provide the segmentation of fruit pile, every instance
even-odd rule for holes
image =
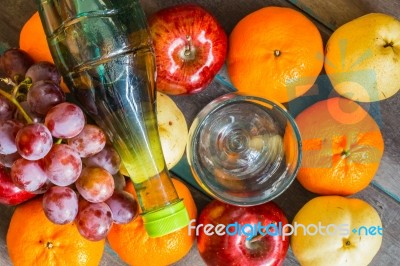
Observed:
[[[384,149],[384,142],[379,126],[371,115],[356,102],[375,102],[391,97],[399,90],[397,83],[400,66],[396,51],[398,44],[393,40],[400,28],[400,21],[385,14],[370,14],[352,21],[336,30],[329,39],[325,51],[320,32],[314,23],[301,13],[293,9],[281,7],[264,7],[248,15],[237,23],[230,34],[226,57],[228,77],[238,92],[267,98],[292,107],[293,100],[307,94],[314,85],[324,68],[338,96],[331,93],[328,98],[309,106],[295,118],[302,138],[302,164],[296,178],[305,189],[324,196],[315,198],[299,210],[292,223],[311,228],[323,220],[324,224],[347,224],[353,229],[364,225],[373,229],[382,225],[379,215],[373,207],[361,200],[342,197],[358,193],[368,186],[378,170]],[[187,80],[184,89],[182,88],[186,72],[178,73],[173,66],[183,62],[180,70],[193,71],[193,57],[184,57],[186,49],[202,51],[196,60],[204,66],[208,66],[203,51],[211,53],[207,45],[192,42],[193,36],[179,34],[183,30],[191,34],[198,31],[196,26],[182,25],[185,20],[193,21],[193,17],[184,14],[194,8],[191,4],[161,10],[149,19],[158,60],[157,69],[161,74],[158,83],[167,93],[174,94],[190,93],[192,84]],[[250,242],[244,235],[211,235],[200,229],[197,244],[200,254],[207,265],[260,265],[265,264],[278,265],[282,264],[289,246],[286,239],[257,234]],[[353,232],[346,235],[301,233],[292,235],[291,244],[294,254],[302,265],[326,265],[327,258],[334,265],[341,265],[344,261],[357,265],[369,264],[378,251],[382,241],[382,235],[363,235],[360,242],[360,235]],[[264,209],[269,203],[247,208],[225,204],[214,200],[201,211],[198,222],[205,225],[252,224],[258,222],[262,224],[286,224],[283,212],[276,206],[267,208],[276,212],[269,215]],[[212,41],[219,45],[225,42],[225,35],[216,29]],[[391,28],[391,33],[381,34],[381,28],[376,21]],[[209,29],[213,27],[213,21],[202,22],[202,28]],[[216,58],[225,56],[224,52],[220,49]],[[176,56],[165,56],[166,51],[171,52]],[[214,59],[214,66],[218,66],[218,60]],[[174,25],[165,29],[169,22]]]
[[[341,265],[345,262],[356,265],[368,265],[381,247],[382,236],[359,235],[349,231],[346,236],[330,234],[326,225],[327,234],[293,234],[290,239],[280,236],[275,228],[297,224],[313,229],[315,225],[344,224],[354,229],[367,226],[377,228],[383,226],[378,212],[365,201],[344,197],[357,193],[369,185],[379,167],[384,149],[384,142],[378,124],[357,102],[381,101],[394,95],[399,90],[397,82],[388,82],[399,78],[400,62],[394,55],[399,42],[380,35],[378,24],[387,25],[387,31],[400,29],[400,21],[383,14],[371,14],[350,22],[333,33],[324,49],[320,33],[312,21],[294,9],[279,7],[266,7],[251,13],[238,22],[228,38],[221,25],[210,13],[197,5],[187,4],[164,9],[148,18],[153,39],[157,65],[157,89],[172,95],[196,93],[205,89],[225,62],[229,79],[237,91],[271,99],[291,107],[291,101],[309,93],[324,68],[337,94],[308,107],[295,118],[301,134],[303,160],[297,176],[299,183],[306,189],[321,196],[313,198],[299,210],[292,221],[288,221],[282,209],[272,202],[250,207],[233,206],[214,200],[203,209],[198,217],[199,231],[197,246],[201,257],[207,265],[282,265],[290,246],[297,260],[303,265],[326,265],[327,259],[333,265]],[[18,208],[12,220],[8,240],[26,244],[23,250],[30,250],[30,244],[18,237],[18,224],[25,219],[27,210],[41,211],[54,224],[76,227],[80,235],[94,243],[100,243],[106,236],[110,245],[123,261],[132,265],[168,265],[176,262],[186,255],[195,241],[195,224],[159,238],[149,238],[143,224],[132,186],[119,172],[120,157],[107,141],[104,131],[94,124],[88,124],[82,110],[76,105],[66,100],[65,88],[54,65],[48,62],[34,62],[22,49],[9,49],[0,58],[0,71],[7,75],[1,79],[10,89],[0,90],[0,182],[7,184],[8,196],[0,199],[0,203],[14,206],[40,194],[44,194]],[[21,33],[21,46],[37,53],[39,58],[51,58],[38,14],[36,13]],[[272,229],[272,236],[264,231],[253,232],[253,239],[247,240],[246,231],[233,235],[218,235],[217,227],[221,225],[260,225]],[[184,151],[183,139],[178,138],[188,129],[185,125],[174,131],[176,142],[164,147],[169,169],[178,162]],[[196,219],[197,209],[189,190],[179,181],[173,180],[179,196],[183,198],[191,219]],[[174,120],[167,118],[170,114],[158,114],[158,118],[170,126],[185,120],[183,116]],[[14,245],[9,245],[10,257],[15,261],[21,257]],[[34,43],[27,37],[30,32],[37,33],[39,41]],[[215,225],[215,234],[206,234],[210,225]],[[375,79],[369,79],[372,68]],[[41,209],[37,205],[37,199],[41,200]],[[161,141],[164,131],[160,130]]]
[[[1,119],[0,130],[0,162],[3,175],[9,175],[12,182],[20,191],[30,197],[39,194],[43,194],[42,205],[47,218],[55,224],[66,224],[76,220],[77,228],[81,235],[90,240],[97,241],[106,237],[113,223],[127,223],[135,218],[138,213],[138,204],[131,194],[115,188],[123,188],[125,179],[119,173],[121,159],[115,149],[108,143],[104,131],[96,125],[88,123],[84,114],[80,107],[66,100],[66,96],[60,86],[61,77],[53,63],[44,61],[34,62],[27,53],[20,49],[13,48],[6,51],[0,57],[0,70],[7,76],[2,79],[12,88],[0,90],[0,115]]]

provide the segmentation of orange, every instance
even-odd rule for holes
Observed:
[[[53,62],[52,56],[50,52],[46,37],[40,18],[39,13],[35,12],[26,22],[23,27],[20,33],[20,38],[19,42],[20,48],[28,53],[32,57],[34,61],[46,61]]]
[[[227,67],[229,76],[236,89],[241,92],[274,100],[283,103],[302,95],[311,88],[321,71],[323,64],[323,45],[321,36],[316,26],[305,16],[299,12],[289,8],[277,7],[265,7],[246,16],[235,26],[229,38],[229,48],[227,58]]]
[[[81,236],[76,227],[75,223],[63,225],[56,225],[49,221],[45,215],[42,206],[42,198],[40,197],[31,200],[17,207],[11,219],[7,234],[7,246],[10,259],[14,266],[29,266],[38,265],[42,266],[49,265],[67,266],[74,265],[99,265],[104,251],[105,240],[94,242],[87,240]]]
[[[384,150],[384,144],[380,128],[372,117],[359,104],[344,98],[337,97],[318,102],[304,110],[295,119],[300,131],[302,142],[303,161],[297,176],[298,181],[307,189],[312,192],[325,195],[348,195],[356,193],[368,186],[378,169]]]
[[[32,58],[36,62],[42,61],[46,61],[54,63],[47,41],[47,39],[40,18],[39,13],[35,12],[25,23],[20,33],[20,38],[19,42],[20,48],[28,53]],[[69,89],[63,81],[61,83],[61,87],[65,92],[69,92]]]
[[[178,261],[184,257],[190,250],[195,240],[195,233],[193,229],[189,236],[188,226],[170,234],[157,238],[150,238],[145,230],[141,216],[139,216],[134,220],[127,224],[114,224],[108,235],[108,240],[111,247],[119,256],[125,262],[130,265],[143,265],[150,266],[169,265]],[[184,202],[189,214],[190,219],[195,219],[197,215],[197,209],[195,203],[189,190],[182,182],[176,179],[172,179],[174,185],[180,198],[183,198]],[[132,183],[129,181],[126,190],[135,195]],[[192,223],[192,226],[196,224]]]

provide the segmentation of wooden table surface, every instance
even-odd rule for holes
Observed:
[[[368,188],[352,196],[362,199],[373,205],[380,215],[383,223],[383,241],[381,249],[370,265],[400,265],[400,225],[398,218],[400,211],[400,132],[399,128],[400,120],[400,92],[389,99],[378,103],[364,106],[374,115],[381,127],[385,142],[385,152],[379,169],[373,181]],[[265,0],[241,1],[221,0],[217,1],[213,0],[192,1],[182,0],[142,0],[143,8],[148,16],[163,7],[185,2],[195,2],[203,6],[213,13],[221,23],[228,34],[239,20],[249,13],[265,6],[285,6],[300,10],[309,16],[319,28],[325,43],[334,29],[354,18],[372,12],[381,12],[390,14],[400,19],[400,0]],[[18,47],[19,33],[25,21],[37,10],[33,0],[0,0],[1,7],[0,18],[0,52],[9,47]],[[216,79],[204,92],[189,96],[174,96],[174,100],[183,111],[189,126],[199,110],[210,101],[218,96],[230,91],[229,81],[224,67]],[[310,199],[317,196],[304,190],[296,180],[285,193],[275,200],[285,212],[290,222],[298,210]],[[290,110],[294,116],[307,106],[316,101],[334,95],[330,90],[330,85],[323,82],[325,80],[322,74],[319,85],[325,89],[311,95],[307,95],[290,103]],[[0,205],[0,266],[6,266],[11,265],[7,252],[5,240],[8,226],[13,208]],[[197,189],[184,158],[179,165],[171,171],[184,178],[191,187],[193,195],[200,210],[209,202],[210,198]],[[204,265],[194,245],[189,254],[175,265]],[[101,265],[125,265],[107,245]],[[290,249],[284,265],[298,265]]]

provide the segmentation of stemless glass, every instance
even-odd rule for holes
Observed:
[[[188,225],[189,219],[183,200],[179,199],[166,167],[158,133],[155,108],[155,58],[145,15],[137,0],[37,0],[40,16],[46,32],[48,42],[53,58],[65,81],[82,108],[105,130],[113,145],[118,151],[134,185],[141,208],[145,227],[149,235],[155,237],[164,235]]]
[[[236,93],[230,93],[216,99],[204,107],[196,117],[189,131],[189,138],[187,147],[187,158],[193,174],[197,182],[205,191],[215,198],[227,203],[242,206],[248,206],[260,204],[274,199],[289,187],[295,177],[301,162],[301,142],[299,132],[294,120],[282,106],[267,99]]]

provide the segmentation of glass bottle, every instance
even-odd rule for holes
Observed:
[[[120,155],[134,185],[142,211],[143,221],[148,234],[153,237],[161,236],[186,226],[190,220],[183,202],[179,198],[168,173],[162,151],[156,120],[155,59],[146,18],[138,0],[37,0],[40,15],[54,61],[65,82],[80,105],[91,118],[106,131],[109,138]]]

